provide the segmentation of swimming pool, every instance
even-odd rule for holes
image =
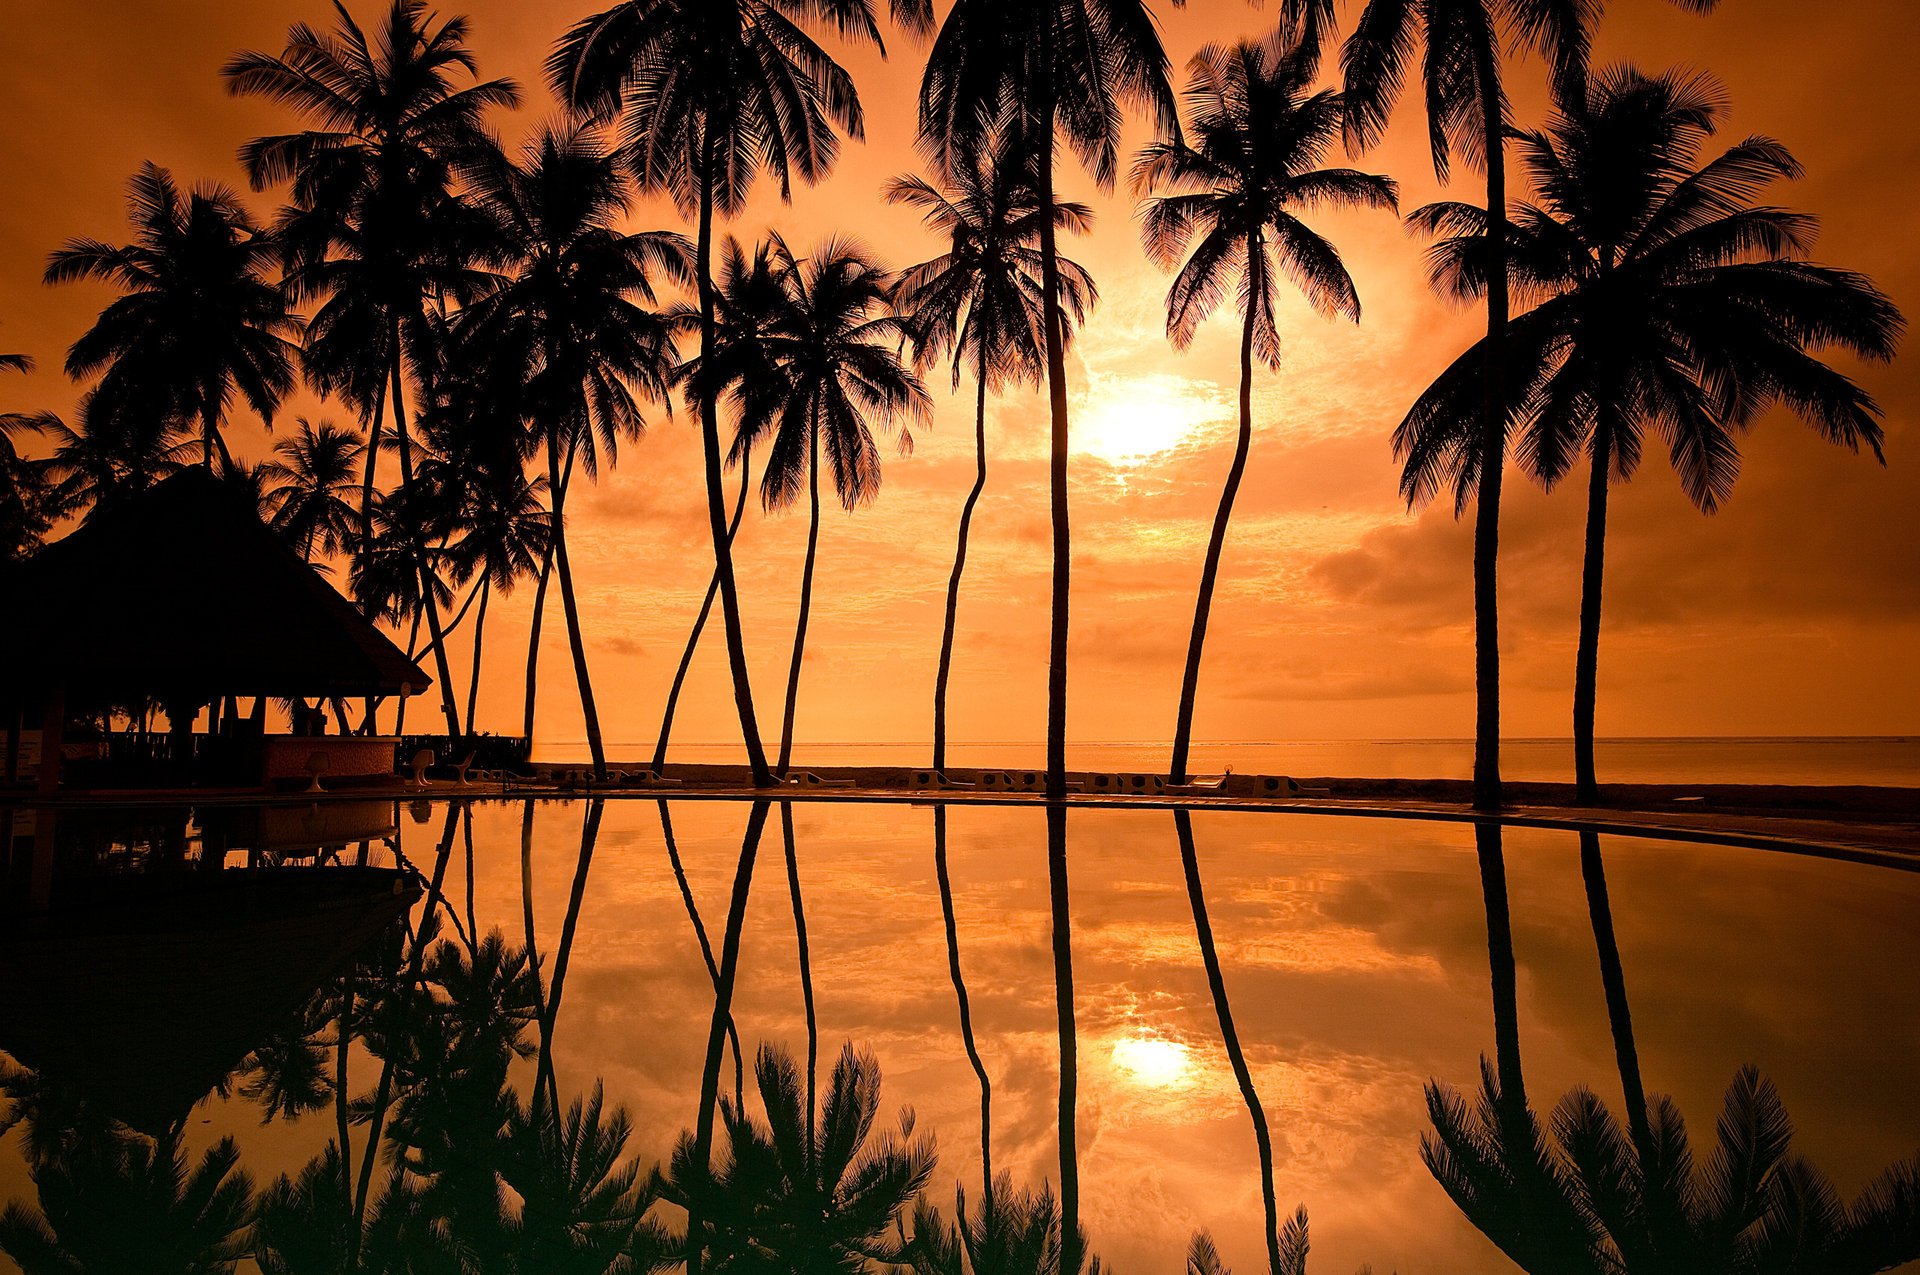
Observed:
[[[1242,1275],[1267,1265],[1263,1171],[1246,1090],[1265,1114],[1278,1218],[1308,1210],[1314,1270],[1460,1272],[1513,1268],[1425,1161],[1448,1165],[1435,1120],[1469,1148],[1484,1056],[1504,1095],[1488,1128],[1518,1138],[1531,1110],[1553,1166],[1556,1107],[1585,1085],[1634,1144],[1622,1092],[1671,1095],[1704,1174],[1726,1094],[1745,1074],[1750,1108],[1775,1091],[1793,1123],[1792,1151],[1823,1171],[1846,1201],[1920,1143],[1920,875],[1788,854],[1546,830],[1229,811],[1109,810],[611,799],[364,804],[356,817],[315,807],[64,813],[49,826],[15,814],[7,877],[16,911],[34,889],[33,845],[58,847],[38,921],[9,927],[8,997],[38,1006],[0,1019],[16,1126],[0,1140],[0,1195],[50,1215],[73,1172],[133,1176],[123,1115],[178,1144],[190,1169],[228,1137],[254,1197],[285,1205],[277,1223],[228,1234],[235,1251],[284,1242],[299,1176],[365,1187],[367,1218],[449,1218],[476,1252],[531,1242],[514,1230],[535,1164],[563,1161],[564,1119],[542,1153],[533,1095],[604,1097],[603,1130],[621,1107],[631,1128],[612,1163],[637,1165],[636,1192],[713,1101],[715,1163],[741,1152],[733,1180],[705,1186],[706,1266],[762,1269],[738,1233],[765,1224],[793,1244],[842,1242],[831,1224],[797,1232],[777,1207],[811,1209],[719,1114],[739,1089],[755,1123],[767,1122],[754,1071],[764,1045],[775,1090],[792,1058],[792,1121],[804,1120],[809,1006],[817,1029],[817,1164],[828,1163],[829,1089],[845,1044],[856,1051],[839,1108],[880,1080],[867,1151],[892,1136],[900,1170],[951,1222],[958,1185],[972,1211],[982,1200],[982,1093],[960,1024],[961,989],[990,1091],[991,1165],[1019,1188],[1073,1196],[1088,1250],[1120,1272],[1178,1269],[1199,1230]],[[101,965],[48,1002],[55,976],[25,962],[22,944],[57,941]],[[62,906],[133,879],[174,882],[164,899]],[[342,1024],[351,1164],[324,1160],[338,1136]],[[902,1241],[913,1212],[886,1210],[868,1257]],[[178,1006],[139,1017],[99,987]],[[738,1065],[715,994],[730,979],[729,1016],[745,1056]],[[1077,1183],[1062,1178],[1061,1129],[1071,1127]],[[648,1214],[681,1231],[685,1212],[663,1201]],[[253,861],[212,904],[207,882]],[[1063,1121],[1062,1040],[1076,1057]],[[1539,1195],[1530,1198],[1535,1238],[1551,1229]],[[383,1153],[365,1170],[375,1111]],[[1228,1020],[1245,1065],[1244,1085],[1226,1043]],[[888,1201],[844,1197],[843,1213]],[[83,1209],[70,1227],[108,1225]]]

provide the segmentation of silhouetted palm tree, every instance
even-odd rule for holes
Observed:
[[[700,353],[709,354],[716,344],[717,309],[712,270],[714,216],[737,216],[756,177],[764,170],[776,179],[784,199],[795,177],[809,184],[825,176],[837,156],[840,134],[863,137],[863,114],[851,78],[808,33],[808,24],[828,25],[846,37],[882,45],[870,0],[626,0],[578,22],[564,35],[546,63],[550,83],[571,110],[599,122],[623,118],[626,157],[643,190],[668,192],[682,213],[697,220],[696,268],[701,312]],[[700,406],[709,527],[716,560],[736,703],[755,783],[770,782],[753,705],[725,518],[716,399],[707,395]],[[927,0],[901,0],[895,13],[918,27],[931,21]]]
[[[605,753],[590,679],[565,533],[566,473],[576,455],[589,479],[615,460],[620,440],[638,438],[644,427],[642,400],[665,398],[672,359],[671,333],[661,316],[649,308],[656,272],[685,281],[688,261],[684,238],[668,232],[622,233],[615,225],[630,207],[630,190],[612,155],[594,134],[565,126],[544,132],[529,144],[518,163],[495,158],[474,167],[473,184],[480,203],[505,228],[512,279],[466,314],[472,347],[507,388],[545,455],[557,567],[573,662],[596,776],[605,777]]]
[[[1566,87],[1582,79],[1598,0],[1368,0],[1342,54],[1347,144],[1355,150],[1378,143],[1402,88],[1417,77],[1426,105],[1430,152],[1436,176],[1445,180],[1456,155],[1486,175],[1489,253],[1499,258],[1506,252],[1506,144],[1510,106],[1504,90],[1501,37],[1550,59],[1554,83]],[[1504,402],[1504,354],[1509,298],[1505,271],[1493,271],[1486,297],[1488,372],[1478,415],[1484,472],[1476,476],[1477,507],[1474,552],[1477,697],[1473,801],[1479,809],[1495,809],[1501,802],[1499,763],[1500,703],[1497,597],[1498,515],[1506,449]],[[1424,44],[1424,59],[1414,72],[1415,53]],[[1714,0],[1681,0],[1700,9]]]
[[[119,246],[92,239],[72,239],[51,255],[44,277],[49,285],[92,279],[116,285],[121,294],[70,348],[66,371],[77,380],[100,374],[96,395],[101,406],[118,411],[162,411],[172,420],[199,427],[203,464],[211,467],[216,449],[225,463],[232,459],[220,434],[230,402],[237,393],[271,427],[275,412],[292,386],[301,325],[285,294],[265,273],[277,254],[276,242],[255,223],[233,190],[205,184],[183,195],[168,170],[147,162],[129,183],[129,206],[134,242]]]
[[[1286,1271],[1286,1238],[1282,1234],[1277,1211],[1272,1144],[1265,1111],[1260,1101],[1234,1023],[1208,913],[1193,837],[1189,812],[1183,808],[1174,811],[1180,856],[1197,938],[1225,1048],[1253,1125],[1260,1166],[1266,1237],[1270,1270],[1276,1275]],[[1299,1219],[1304,1237],[1304,1215]]]
[[[60,420],[51,412],[0,413],[0,563],[18,560],[33,552],[58,516],[52,502],[51,480],[46,459],[22,456],[15,441],[41,435]],[[0,371],[31,372],[35,362],[27,355],[0,354]]]
[[[674,876],[711,981],[717,995],[720,989],[720,974],[706,930],[691,890],[673,831],[669,805],[665,799],[659,799],[658,805],[663,837]],[[733,1053],[735,1068],[734,1100],[737,1107],[744,1104],[744,1060],[736,1025],[729,1014],[725,1030]]]
[[[848,1043],[835,1064],[820,1110],[818,1134],[808,1137],[799,1072],[790,1056],[771,1046],[762,1046],[754,1069],[767,1122],[764,1126],[728,1101],[721,1105],[728,1141],[726,1158],[711,1172],[698,1161],[692,1136],[684,1135],[676,1147],[662,1197],[689,1209],[711,1227],[705,1236],[688,1235],[688,1248],[705,1247],[712,1270],[731,1272],[813,1271],[854,1273],[869,1269],[868,1263],[898,1264],[906,1248],[896,1233],[934,1169],[932,1138],[915,1133],[912,1112],[904,1110],[896,1129],[875,1139],[872,1131],[879,1110],[881,1078],[876,1059]]]
[[[921,138],[952,172],[961,166],[948,157],[977,154],[996,131],[1009,127],[1033,161],[1038,207],[1051,209],[1056,204],[1055,141],[1061,133],[1103,189],[1112,187],[1123,99],[1147,106],[1164,132],[1177,130],[1177,114],[1158,28],[1145,0],[956,0],[937,33],[921,85]],[[1053,566],[1048,711],[1048,784],[1052,796],[1064,795],[1070,541],[1067,501],[1068,409],[1065,362],[1066,322],[1057,300],[1064,297],[1054,221],[1042,216],[1038,229],[1042,297],[1048,302],[1042,330],[1050,405],[1050,469]],[[1074,1203],[1062,1201],[1071,1221]]]
[[[1050,1191],[1044,1188],[1038,1193],[1016,1190],[1005,1174],[994,1180],[977,1208],[969,1211],[964,1189],[956,1186],[956,1216],[950,1223],[924,1195],[915,1205],[912,1238],[904,1257],[914,1275],[1061,1275],[1060,1211]],[[1102,1266],[1096,1257],[1093,1268]]]
[[[806,259],[794,258],[781,242],[773,249],[781,286],[762,338],[772,377],[766,390],[748,394],[742,433],[770,438],[761,490],[763,505],[771,510],[793,504],[805,488],[809,502],[809,528],[776,773],[784,778],[791,763],[799,679],[811,602],[819,532],[821,469],[825,464],[842,507],[850,511],[877,498],[882,469],[872,427],[897,433],[901,453],[911,452],[910,422],[928,419],[931,401],[917,375],[902,362],[901,350],[908,328],[890,304],[891,277],[854,243],[828,240]]]
[[[76,424],[70,425],[50,416],[41,420],[41,429],[54,447],[46,467],[51,511],[58,517],[80,512],[84,519],[114,507],[126,498],[191,464],[200,444],[159,412],[112,411],[95,388],[81,397]]]
[[[1146,205],[1141,229],[1149,257],[1164,268],[1181,267],[1167,299],[1167,332],[1176,349],[1186,349],[1199,325],[1233,288],[1241,314],[1239,426],[1234,456],[1216,513],[1204,563],[1183,677],[1169,770],[1171,780],[1184,784],[1199,674],[1219,560],[1252,437],[1252,377],[1255,357],[1273,371],[1280,367],[1281,345],[1274,314],[1278,281],[1291,279],[1318,313],[1359,321],[1361,301],[1335,246],[1301,221],[1299,213],[1323,206],[1397,208],[1393,181],[1351,169],[1318,167],[1341,128],[1345,108],[1337,91],[1312,89],[1318,50],[1244,42],[1205,47],[1190,63],[1188,133],[1151,144],[1139,155],[1132,175],[1136,192],[1155,196]]]
[[[1269,1242],[1272,1275],[1305,1275],[1309,1243],[1308,1217],[1304,1207],[1300,1207],[1288,1221],[1284,1230]],[[1186,1275],[1232,1275],[1220,1256],[1210,1233],[1203,1229],[1194,1234],[1190,1241],[1186,1261]]]
[[[351,542],[357,516],[351,497],[359,481],[359,468],[367,448],[353,433],[325,420],[315,424],[302,416],[296,432],[275,442],[274,457],[257,467],[271,485],[270,505],[273,527],[301,550],[303,560],[311,562],[316,549],[329,556],[343,552]]]
[[[809,1146],[816,1139],[816,1112],[818,1041],[818,1030],[811,961],[802,888],[800,881],[791,802],[781,802],[780,808],[785,864],[795,929],[798,967],[802,991],[807,1044],[805,1081],[807,1090],[806,1133]]]
[[[163,1271],[194,1275],[225,1275],[246,1252],[252,1188],[248,1176],[238,1169],[239,1149],[230,1138],[222,1138],[190,1167],[176,1130],[155,1140],[124,1133],[103,1146],[90,1143],[34,1167],[33,1176],[40,1200],[38,1210],[15,1200],[0,1215],[0,1249],[27,1275],[60,1275],[75,1271]]]
[[[976,381],[975,430],[976,477],[961,512],[954,565],[949,582],[934,701],[933,768],[945,771],[947,698],[959,594],[972,518],[986,482],[985,414],[987,393],[1015,383],[1038,385],[1045,365],[1045,308],[1041,303],[1042,264],[1037,246],[1041,210],[1032,174],[1034,157],[1008,129],[976,153],[950,156],[953,172],[930,179],[897,177],[885,189],[887,201],[917,208],[929,229],[948,240],[948,251],[900,273],[894,304],[911,322],[919,361],[950,353],[955,390],[965,367]],[[1081,323],[1098,295],[1090,274],[1063,257],[1059,261],[1060,307],[1070,320],[1069,332]],[[1083,204],[1065,203],[1054,207],[1055,224],[1077,231],[1090,227],[1092,213]]]
[[[528,1106],[515,1108],[504,1136],[506,1146],[499,1177],[520,1200],[518,1212],[507,1224],[503,1245],[507,1271],[558,1275],[625,1275],[664,1268],[668,1239],[658,1223],[646,1218],[657,1188],[651,1180],[642,1180],[637,1162],[621,1160],[632,1128],[624,1109],[605,1110],[601,1085],[597,1081],[589,1098],[574,1100],[564,1114],[557,1113],[536,1093]]]
[[[1077,1038],[1072,961],[1070,886],[1066,852],[1067,847],[1066,804],[1052,799],[1047,804],[1050,927],[1059,1065],[1057,1120],[1060,1162],[1063,1251],[1062,1268],[1066,1275],[1079,1275],[1086,1250],[1079,1224],[1079,1188],[1077,1146]]]
[[[1889,359],[1904,325],[1892,302],[1861,275],[1797,260],[1813,242],[1812,218],[1753,202],[1767,183],[1801,171],[1784,145],[1754,136],[1703,162],[1701,150],[1724,114],[1724,98],[1710,78],[1619,67],[1605,72],[1561,104],[1545,128],[1519,137],[1537,203],[1516,205],[1509,216],[1508,272],[1513,290],[1539,304],[1513,321],[1506,339],[1506,382],[1521,465],[1549,488],[1570,473],[1584,448],[1589,458],[1586,540],[1573,718],[1577,783],[1583,800],[1598,799],[1594,728],[1608,493],[1636,472],[1648,426],[1660,431],[1687,497],[1710,514],[1731,494],[1739,468],[1739,436],[1775,403],[1784,403],[1831,442],[1881,453],[1880,410],[1868,394],[1813,353],[1832,346],[1869,359]],[[1406,464],[1402,490],[1415,501],[1451,484],[1462,502],[1470,495],[1479,441],[1458,428],[1461,404],[1483,391],[1484,342],[1457,360],[1412,408],[1395,437]],[[1417,225],[1447,235],[1434,248],[1436,287],[1459,297],[1476,297],[1486,290],[1485,215],[1467,204],[1435,204],[1414,214]]]
[[[743,402],[746,396],[765,391],[777,384],[762,338],[776,305],[781,285],[774,255],[774,239],[759,242],[750,257],[731,235],[722,246],[719,277],[715,285],[716,340],[711,351],[685,361],[675,373],[685,396],[697,406],[701,395],[711,393],[729,398],[737,408],[735,437],[725,462],[740,470],[740,486],[726,532],[731,555],[745,511],[751,480],[752,432],[741,427],[749,415]],[[717,563],[678,664],[667,698],[652,763],[657,773],[664,765],[679,698],[722,579]],[[674,311],[671,316],[677,327],[699,333],[700,314],[698,309]]]

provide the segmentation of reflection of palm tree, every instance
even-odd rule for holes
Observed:
[[[801,984],[807,1040],[806,1083],[807,1098],[806,1133],[809,1147],[814,1144],[816,1135],[816,1114],[818,1031],[810,953],[797,858],[791,802],[781,802],[780,807],[785,863],[796,935],[798,966]]]
[[[574,24],[548,59],[549,79],[568,108],[601,122],[626,113],[630,165],[644,191],[668,191],[684,215],[697,217],[696,271],[701,311],[700,353],[709,354],[717,342],[717,317],[713,267],[713,217],[739,214],[755,176],[768,169],[786,196],[794,174],[810,184],[824,176],[837,156],[838,131],[862,136],[862,112],[851,78],[799,24],[814,21],[878,45],[879,33],[866,0],[626,0]],[[770,781],[753,705],[725,517],[716,397],[700,397],[705,486],[737,709],[755,783]]]
[[[1261,1174],[1267,1248],[1272,1275],[1286,1271],[1284,1245],[1278,1219],[1271,1138],[1264,1109],[1259,1099],[1233,1019],[1207,909],[1188,810],[1176,808],[1174,815],[1183,870],[1196,932],[1225,1048],[1253,1124]],[[1304,1214],[1300,1220],[1302,1235],[1301,1257],[1304,1261]],[[1195,1268],[1194,1275],[1213,1275]]]
[[[1675,471],[1690,501],[1709,514],[1732,492],[1739,466],[1739,436],[1775,403],[1785,404],[1831,442],[1880,455],[1883,436],[1877,404],[1857,384],[1816,355],[1825,346],[1879,361],[1892,357],[1903,323],[1892,302],[1861,275],[1795,260],[1813,241],[1812,218],[1752,202],[1769,181],[1797,176],[1800,167],[1778,141],[1752,136],[1703,164],[1700,151],[1724,110],[1718,86],[1705,77],[1671,73],[1653,76],[1623,66],[1563,94],[1547,128],[1520,136],[1537,203],[1515,206],[1507,263],[1513,286],[1542,302],[1514,321],[1506,337],[1507,391],[1519,433],[1517,460],[1546,487],[1560,482],[1588,452],[1588,509],[1573,719],[1577,787],[1582,800],[1597,800],[1594,723],[1609,487],[1634,475],[1650,424],[1664,434]],[[1461,408],[1482,397],[1484,342],[1460,357],[1410,410],[1394,441],[1407,464],[1402,491],[1416,501],[1476,466],[1478,440],[1458,426]],[[1458,297],[1479,296],[1488,279],[1482,209],[1443,202],[1417,211],[1416,223],[1447,236],[1434,249],[1436,285]]]
[[[1647,1099],[1640,1069],[1620,953],[1613,925],[1612,913],[1598,833],[1580,832],[1583,881],[1602,975],[1602,982],[1626,1110],[1635,1150],[1644,1155],[1652,1143],[1647,1118]]]
[[[132,1135],[36,1166],[33,1174],[41,1205],[37,1211],[15,1200],[0,1215],[0,1248],[28,1275],[53,1275],[79,1271],[165,1271],[196,1275],[229,1272],[245,1253],[252,1189],[248,1175],[238,1170],[239,1151],[232,1139],[222,1138],[190,1170],[176,1130],[155,1141]]]
[[[1052,209],[1056,202],[1054,147],[1060,132],[1103,187],[1113,182],[1122,98],[1146,105],[1167,132],[1177,127],[1177,115],[1157,26],[1145,0],[955,0],[936,37],[920,89],[921,136],[950,172],[961,167],[950,158],[979,153],[988,134],[1009,126],[1033,159],[1037,206]],[[1046,319],[1042,324],[1050,410],[1050,470],[1053,567],[1048,710],[1048,792],[1056,798],[1065,793],[1066,692],[1070,556],[1067,496],[1068,418],[1062,279],[1054,220],[1040,217],[1038,241]],[[1070,1249],[1078,1242],[1073,1230],[1077,1206],[1062,1183]]]
[[[1678,1109],[1664,1095],[1653,1100],[1647,1152],[1637,1154],[1605,1105],[1584,1087],[1566,1095],[1552,1118],[1554,1145],[1537,1168],[1530,1148],[1514,1163],[1494,1078],[1486,1076],[1480,1101],[1472,1107],[1449,1090],[1429,1090],[1434,1132],[1422,1146],[1431,1168],[1467,1219],[1529,1272],[1673,1271],[1715,1275],[1754,1271],[1862,1275],[1920,1259],[1920,1156],[1885,1170],[1848,1206],[1822,1171],[1791,1151],[1792,1125],[1772,1085],[1750,1066],[1739,1073],[1728,1090],[1712,1156],[1697,1160]]]
[[[76,379],[104,372],[97,391],[112,412],[159,409],[170,419],[199,425],[203,464],[211,467],[216,448],[225,464],[233,461],[220,434],[228,402],[237,393],[268,423],[294,383],[294,361],[301,324],[281,290],[265,276],[277,248],[228,187],[204,186],[183,196],[168,171],[148,162],[132,179],[129,202],[135,241],[122,247],[85,239],[71,240],[51,256],[45,278],[50,284],[95,279],[116,284],[123,293],[73,345],[66,366]]]
[[[995,1180],[992,1171],[991,1138],[991,1083],[977,1046],[973,1031],[970,1000],[961,967],[953,896],[948,870],[946,838],[946,804],[940,803],[934,809],[936,876],[941,900],[950,976],[954,986],[964,1048],[979,1083],[981,1098],[980,1132],[983,1182],[982,1207],[990,1219],[996,1205]],[[965,1208],[960,1205],[957,1220],[965,1218]]]
[[[1252,437],[1252,378],[1255,358],[1277,371],[1282,353],[1274,312],[1278,278],[1293,280],[1320,314],[1360,320],[1360,303],[1354,284],[1334,246],[1299,219],[1307,208],[1396,208],[1396,185],[1385,177],[1318,166],[1340,130],[1344,107],[1337,91],[1313,89],[1319,51],[1243,41],[1231,47],[1210,44],[1193,58],[1186,98],[1194,107],[1188,136],[1158,141],[1141,152],[1133,172],[1137,192],[1167,191],[1146,204],[1142,228],[1148,255],[1165,268],[1173,266],[1193,243],[1167,298],[1167,332],[1176,349],[1186,349],[1200,324],[1235,285],[1241,311],[1239,435],[1208,543],[1183,678],[1169,771],[1172,781],[1184,783],[1201,660],[1221,553]]]
[[[723,1163],[711,1170],[700,1164],[692,1136],[681,1137],[662,1194],[700,1218],[707,1231],[687,1236],[688,1252],[705,1247],[712,1270],[747,1272],[803,1271],[856,1273],[872,1262],[897,1264],[905,1254],[894,1233],[935,1168],[931,1137],[915,1135],[912,1112],[903,1112],[898,1128],[874,1140],[872,1133],[880,1103],[881,1075],[874,1057],[847,1044],[835,1064],[820,1111],[817,1136],[808,1138],[798,1068],[785,1052],[763,1045],[756,1062],[756,1079],[768,1122],[764,1126],[729,1102],[721,1104],[728,1145]]]
[[[952,157],[944,188],[919,178],[897,178],[886,187],[886,200],[919,209],[928,228],[949,241],[946,253],[901,272],[895,304],[912,319],[917,355],[923,361],[950,351],[955,389],[965,367],[976,381],[975,428],[976,478],[961,511],[954,567],[949,581],[934,704],[933,768],[945,771],[947,696],[959,594],[972,518],[986,482],[985,415],[987,393],[1015,382],[1037,384],[1045,366],[1043,326],[1047,318],[1040,300],[1042,268],[1037,243],[1041,213],[1031,172],[1033,158],[1010,130],[977,155]],[[1060,258],[1061,306],[1076,325],[1082,321],[1097,295],[1091,275],[1074,262]],[[1079,231],[1091,225],[1091,212],[1082,204],[1058,204],[1055,223]]]
[[[1060,1212],[1051,1192],[1043,1188],[1038,1194],[1015,1190],[1006,1174],[994,1181],[975,1212],[969,1212],[963,1188],[956,1187],[956,1217],[950,1224],[924,1196],[915,1206],[912,1240],[904,1257],[915,1275],[1061,1275]],[[1102,1269],[1096,1257],[1093,1268]]]
[[[1284,1230],[1274,1239],[1270,1239],[1270,1258],[1274,1275],[1305,1275],[1309,1241],[1308,1219],[1305,1207],[1300,1207],[1288,1221]],[[1189,1245],[1186,1266],[1187,1275],[1232,1275],[1220,1256],[1209,1232],[1202,1229],[1194,1234]]]
[[[1051,940],[1053,957],[1059,1063],[1058,1098],[1058,1137],[1060,1161],[1063,1252],[1062,1267],[1066,1275],[1079,1275],[1085,1248],[1079,1225],[1079,1188],[1076,1131],[1077,1083],[1077,1042],[1073,986],[1070,901],[1066,854],[1066,807],[1061,801],[1048,801],[1047,813]]]
[[[499,1179],[521,1199],[519,1213],[508,1223],[502,1246],[511,1257],[505,1268],[531,1275],[605,1275],[656,1270],[664,1266],[668,1239],[656,1223],[644,1218],[652,1200],[652,1185],[640,1182],[638,1163],[620,1161],[631,1131],[625,1110],[604,1111],[601,1086],[597,1083],[588,1099],[576,1099],[561,1116],[536,1093],[530,1108],[515,1107],[507,1127]]]
[[[552,1089],[554,1082],[552,1041],[564,988],[564,984],[604,810],[605,800],[596,799],[589,802],[583,818],[580,846],[566,914],[548,988],[543,998],[539,997],[537,978],[535,984],[536,999],[540,1002],[540,1041],[533,1100],[538,1104],[544,1091],[557,1109],[557,1092]]]
[[[664,839],[672,870],[713,987],[718,993],[720,976],[706,930],[695,902],[675,840],[667,801],[660,798],[658,805]],[[735,1062],[735,1105],[744,1105],[744,1061],[736,1025],[729,1013],[726,1029]]]

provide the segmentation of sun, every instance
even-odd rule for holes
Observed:
[[[1073,450],[1102,460],[1117,468],[1133,467],[1160,456],[1187,441],[1217,410],[1209,395],[1195,392],[1191,384],[1173,376],[1156,375],[1132,377],[1102,377],[1090,386],[1070,424]]]
[[[1175,1088],[1183,1086],[1190,1081],[1193,1064],[1189,1047],[1177,1041],[1146,1035],[1116,1039],[1111,1050],[1111,1059],[1117,1070],[1136,1085],[1155,1088]]]

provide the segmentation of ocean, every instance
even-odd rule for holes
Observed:
[[[1597,762],[1602,782],[1920,786],[1920,736],[1873,737],[1618,738],[1597,740]],[[1240,773],[1376,778],[1465,779],[1471,776],[1473,745],[1467,738],[1280,742],[1228,741],[1195,742],[1189,768],[1198,774],[1217,774],[1228,768]],[[796,751],[808,765],[926,765],[930,744],[919,742],[804,742]],[[1573,781],[1572,743],[1568,739],[1506,739],[1502,751],[1503,774],[1510,780]],[[1068,763],[1071,768],[1148,772],[1165,770],[1170,744],[1161,740],[1069,743]],[[1036,766],[1044,763],[1043,740],[950,742],[947,759],[952,766]],[[745,756],[737,743],[674,743],[668,761],[739,764]],[[585,740],[538,740],[533,756],[541,761],[577,761],[586,758]],[[639,762],[652,757],[653,741],[609,741],[608,754],[611,762]]]

